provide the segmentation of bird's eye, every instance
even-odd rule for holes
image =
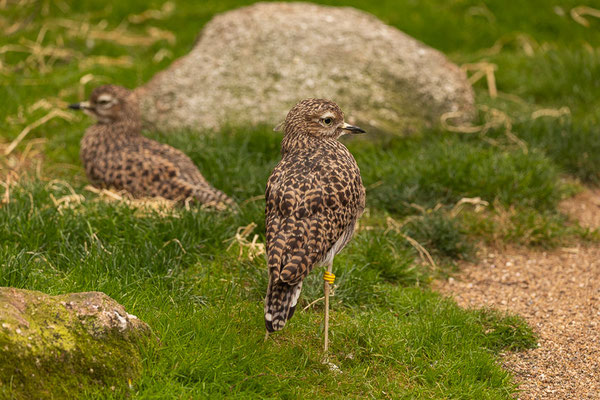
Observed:
[[[331,125],[333,121],[332,118],[331,118],[328,117],[323,119],[323,122],[326,126],[330,126]]]
[[[99,100],[98,103],[102,105],[105,105],[109,103],[109,100],[103,99],[104,100]]]

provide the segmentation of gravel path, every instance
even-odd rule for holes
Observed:
[[[600,246],[588,247],[581,246],[572,248],[562,248],[551,252],[533,251],[529,249],[482,249],[479,255],[480,263],[465,263],[457,277],[436,284],[438,290],[454,296],[459,304],[465,307],[477,307],[488,306],[522,315],[539,334],[539,348],[505,355],[503,364],[512,371],[520,385],[519,399],[600,399]],[[560,206],[573,217],[580,218],[582,224],[594,228],[600,226],[600,192],[587,191]]]

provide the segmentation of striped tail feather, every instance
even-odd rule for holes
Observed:
[[[207,205],[217,206],[220,204],[228,208],[235,208],[237,205],[232,199],[223,192],[219,190],[207,185],[206,187],[197,188],[195,191],[194,196],[200,203]]]
[[[172,200],[183,201],[187,199],[192,198],[204,205],[211,206],[218,208],[236,208],[236,203],[223,192],[210,186],[209,184],[197,185],[178,178],[174,178],[168,182],[170,196],[166,196]],[[158,189],[153,195],[163,195]]]
[[[283,329],[287,321],[293,316],[301,291],[302,285],[302,281],[296,284],[291,285],[282,281],[278,280],[274,283],[271,277],[265,300],[265,324],[266,328],[269,333]]]

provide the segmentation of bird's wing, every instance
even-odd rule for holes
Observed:
[[[181,179],[179,169],[170,161],[164,157],[149,150],[137,148],[131,149],[124,147],[118,152],[111,153],[106,161],[105,171],[100,171],[104,181],[107,185],[126,190],[138,196],[161,196],[168,199],[181,200],[194,195],[195,186]]]
[[[130,179],[120,182],[123,188],[136,194],[159,196],[178,201],[193,198],[201,203],[218,207],[225,206],[231,206],[235,204],[226,194],[216,189],[206,181],[190,158],[180,151],[167,145],[145,139],[141,145],[131,149],[126,149],[122,153],[121,164],[130,169]]]
[[[286,173],[281,170],[290,171],[294,168],[276,168],[268,183],[266,195],[266,217],[268,264],[273,279],[292,284],[296,284],[306,277],[316,263],[322,260],[325,255],[339,239],[353,229],[356,219],[364,207],[364,191],[358,170],[354,174],[338,169],[318,168],[319,173],[311,174],[301,169],[296,173]]]
[[[160,143],[144,137],[141,143],[141,147],[145,150],[162,157],[177,166],[179,173],[183,179],[197,185],[210,185],[204,177],[191,159],[186,154],[179,150],[166,144]]]

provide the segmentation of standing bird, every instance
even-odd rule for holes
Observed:
[[[334,257],[350,241],[357,221],[365,208],[365,192],[357,163],[346,147],[336,139],[347,133],[365,133],[362,129],[345,123],[343,111],[332,101],[321,99],[307,99],[300,102],[291,109],[283,123],[284,137],[281,146],[282,159],[273,171],[267,183],[266,194],[266,232],[269,281],[265,303],[265,322],[267,333],[282,329],[295,310],[304,279],[316,265],[324,265],[328,268],[325,274],[325,353],[328,348],[328,327],[329,289],[334,277],[331,272]]]
[[[149,139],[141,135],[141,117],[136,96],[126,88],[113,85],[103,85],[93,91],[89,100],[81,103],[71,104],[69,108],[81,110],[97,119],[97,123],[87,129],[81,141],[80,157],[89,180],[96,186],[123,189],[136,196],[158,196],[177,201],[183,201],[189,198],[206,205],[222,208],[235,205],[233,201],[226,195],[209,184],[189,157],[182,152],[170,146]]]

